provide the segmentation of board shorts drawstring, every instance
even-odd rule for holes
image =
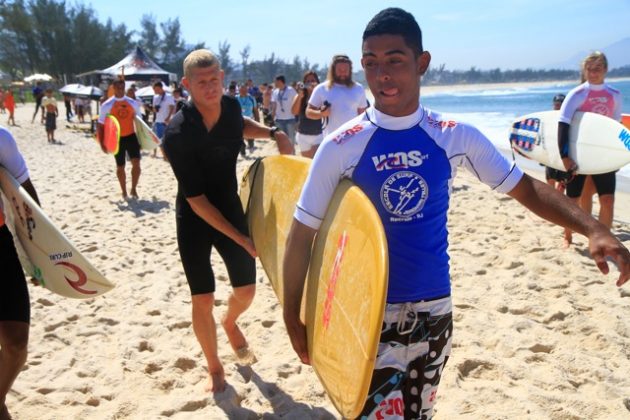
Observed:
[[[397,330],[398,334],[402,335],[406,335],[411,333],[415,328],[418,322],[418,314],[413,308],[412,303],[405,303],[401,308],[399,313],[397,325]],[[414,319],[411,326],[406,329],[404,327],[409,317],[410,319],[412,315]]]

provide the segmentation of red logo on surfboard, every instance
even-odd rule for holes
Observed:
[[[92,291],[81,288],[87,283],[87,276],[81,268],[69,262],[62,261],[55,264],[56,265],[61,265],[73,271],[77,276],[77,280],[72,280],[65,276],[64,277],[71,287],[80,293],[89,295],[98,293],[96,291]]]
[[[347,244],[348,238],[346,231],[344,231],[338,241],[337,251],[333,265],[332,272],[328,284],[325,303],[324,302],[323,321],[324,329],[327,329],[330,321],[332,308],[332,302],[335,294],[335,290],[342,262],[345,252],[345,248]]]

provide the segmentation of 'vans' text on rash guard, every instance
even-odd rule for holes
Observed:
[[[403,117],[391,117],[373,108],[343,125],[324,140],[315,157],[294,215],[298,221],[314,229],[318,229],[337,185],[342,178],[350,178],[368,196],[380,215],[388,242],[389,262],[389,283],[387,301],[391,303],[410,302],[450,295],[447,219],[447,213],[452,182],[458,166],[464,165],[482,181],[498,192],[506,193],[512,190],[523,176],[521,170],[503,157],[486,137],[470,125],[444,120],[439,115],[420,106],[414,114]]]

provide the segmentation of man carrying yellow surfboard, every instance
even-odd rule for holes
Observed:
[[[183,267],[191,291],[193,328],[207,361],[209,374],[207,391],[220,392],[225,389],[225,373],[218,355],[216,325],[213,314],[215,283],[210,258],[211,248],[216,248],[225,263],[233,289],[228,300],[228,308],[221,322],[232,347],[238,356],[249,356],[247,341],[236,322],[240,315],[251,305],[255,292],[255,258],[257,254],[251,239],[237,190],[236,165],[243,138],[271,138],[276,140],[280,152],[293,154],[293,147],[287,135],[276,128],[270,128],[242,115],[239,103],[236,99],[223,94],[224,73],[217,58],[206,50],[195,50],[184,59],[182,82],[193,98],[173,118],[166,130],[163,146],[178,182],[178,192],[176,201],[178,245]]]
[[[450,354],[452,337],[451,292],[449,268],[447,218],[452,181],[458,166],[464,166],[493,189],[509,195],[541,217],[574,230],[588,237],[590,252],[603,274],[609,272],[605,257],[612,257],[621,272],[616,285],[621,286],[630,278],[630,253],[604,226],[582,211],[568,199],[545,184],[531,178],[502,156],[481,132],[468,124],[448,120],[420,105],[420,79],[428,68],[432,56],[423,49],[421,29],[412,15],[399,8],[389,8],[378,13],[368,24],[363,34],[362,62],[367,82],[374,97],[374,106],[345,124],[325,138],[315,156],[295,212],[284,259],[284,319],[295,351],[304,363],[310,363],[304,325],[300,320],[300,305],[314,237],[324,217],[335,188],[342,178],[350,178],[368,197],[379,213],[388,242],[389,276],[387,299],[380,345],[367,399],[359,418],[431,418],[441,374]]]
[[[23,269],[17,254],[12,235],[6,224],[2,207],[2,202],[0,199],[0,270],[1,274],[0,289],[0,419],[11,418],[5,403],[6,396],[22,368],[27,358],[27,350],[30,322],[30,304],[28,291]],[[39,205],[39,201],[25,162],[17,147],[15,140],[9,131],[0,126],[0,166],[4,167],[22,186]]]
[[[134,122],[135,115],[141,115],[140,106],[139,102],[125,95],[125,83],[123,79],[117,79],[112,83],[114,95],[104,102],[101,108],[98,121],[98,137],[103,151],[107,153],[103,145],[104,137],[104,125],[107,115],[112,115],[117,119],[120,126],[120,136],[118,152],[114,155],[116,163],[116,173],[122,192],[123,199],[127,199],[127,195],[125,165],[126,157],[128,154],[132,165],[131,176],[132,178],[130,194],[132,198],[138,198],[137,186],[141,172],[140,161],[140,146],[135,133]]]

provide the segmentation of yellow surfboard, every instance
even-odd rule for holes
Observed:
[[[315,371],[333,403],[342,416],[349,418],[358,416],[366,400],[376,357],[387,291],[388,265],[386,239],[379,216],[367,197],[350,180],[343,180],[338,186],[314,243],[306,288],[305,306],[304,310],[310,359]],[[282,280],[282,262],[287,237],[292,223],[295,207],[308,172],[310,160],[291,156],[272,156],[254,163],[243,179],[241,187],[241,199],[247,214],[251,234],[263,266],[280,301],[283,295]]]

